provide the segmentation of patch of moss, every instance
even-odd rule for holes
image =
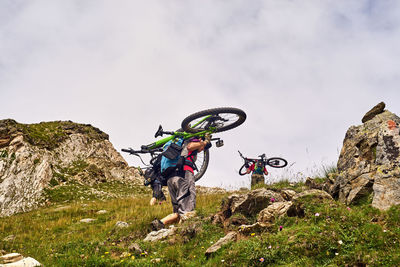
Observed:
[[[20,124],[13,120],[0,120],[0,137],[5,138],[17,133],[22,134],[27,141],[32,145],[47,149],[52,150],[58,147],[60,143],[64,141],[71,134],[78,133],[87,135],[90,140],[108,140],[109,136],[97,128],[89,124],[80,124],[69,121],[62,121],[44,122],[33,124]]]
[[[58,180],[53,177],[50,181],[49,184],[52,188],[53,187],[57,185],[59,185],[59,184]]]
[[[4,151],[0,151],[0,158],[7,158],[8,156],[8,151],[6,150],[2,150]]]

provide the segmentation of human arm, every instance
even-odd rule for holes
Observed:
[[[246,172],[246,174],[248,174],[254,170],[255,166],[254,162],[251,166],[247,167]]]
[[[203,151],[206,145],[209,144],[210,141],[206,140],[205,141],[201,140],[198,142],[190,142],[187,147],[187,148],[189,152],[195,151],[197,150],[199,152]]]
[[[264,166],[264,174],[267,175],[269,174],[266,168]]]

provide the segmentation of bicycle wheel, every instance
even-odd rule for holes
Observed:
[[[247,174],[247,167],[246,169],[245,164],[243,164],[239,170],[239,175],[241,175],[242,176]]]
[[[272,157],[274,158],[269,158],[266,162],[266,164],[272,167],[277,168],[281,168],[287,166],[288,163],[287,162],[285,159],[278,157]]]
[[[194,169],[195,179],[196,182],[203,176],[207,169],[209,162],[209,150],[205,150],[197,154],[197,157],[195,163],[197,167],[197,171],[195,170]]]
[[[246,113],[240,109],[227,107],[223,107],[221,108],[215,108],[201,111],[188,116],[183,120],[181,125],[183,130],[189,133],[195,133],[213,128],[215,128],[215,132],[220,132],[232,129],[242,124],[246,119]]]

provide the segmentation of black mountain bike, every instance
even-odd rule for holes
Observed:
[[[269,166],[276,168],[282,168],[286,166],[288,164],[286,160],[282,158],[278,157],[266,158],[265,154],[260,155],[258,159],[244,157],[240,151],[238,151],[240,156],[244,161],[244,163],[239,170],[239,174],[242,175],[246,175],[247,173],[247,169],[252,163],[263,162],[264,166],[268,165]]]
[[[140,150],[126,149],[122,149],[122,151],[139,157],[143,164],[147,166],[147,168],[152,168],[159,154],[163,152],[162,146],[167,143],[167,142],[181,136],[185,140],[193,138],[204,138],[206,134],[212,135],[214,134],[232,129],[242,124],[246,120],[246,116],[245,112],[237,108],[225,107],[217,108],[204,110],[190,115],[183,120],[181,124],[181,129],[174,131],[164,131],[161,125],[159,127],[154,137],[156,138],[165,134],[169,136],[147,145],[142,145]],[[208,149],[197,154],[197,158],[195,162],[195,181],[198,181],[204,174],[208,166],[210,154]],[[150,154],[151,156],[150,164],[146,164],[141,158],[140,154]],[[216,147],[220,147],[224,144],[222,139],[218,138],[211,138],[211,141],[215,141]]]

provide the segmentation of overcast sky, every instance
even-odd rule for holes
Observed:
[[[277,0],[186,1],[58,0],[36,1],[2,0],[0,6],[0,119],[12,118],[21,123],[35,123],[43,121],[66,120],[92,124],[109,134],[111,141],[117,150],[128,147],[136,148],[154,141],[154,133],[160,123],[167,130],[176,130],[187,115],[208,108],[229,106],[243,109],[247,114],[247,120],[240,127],[217,135],[225,140],[225,147],[212,149],[210,166],[200,185],[234,188],[250,185],[250,176],[239,176],[237,172],[242,163],[237,150],[249,157],[255,157],[265,152],[268,157],[279,156],[286,158],[291,166],[282,170],[269,168],[268,182],[285,178],[294,180],[318,173],[323,166],[331,166],[337,162],[346,130],[352,125],[359,125],[364,114],[380,101],[384,101],[388,110],[400,115],[399,93],[400,71],[400,1],[309,0],[305,1]],[[139,160],[128,155],[123,155],[130,165],[139,165]]]

